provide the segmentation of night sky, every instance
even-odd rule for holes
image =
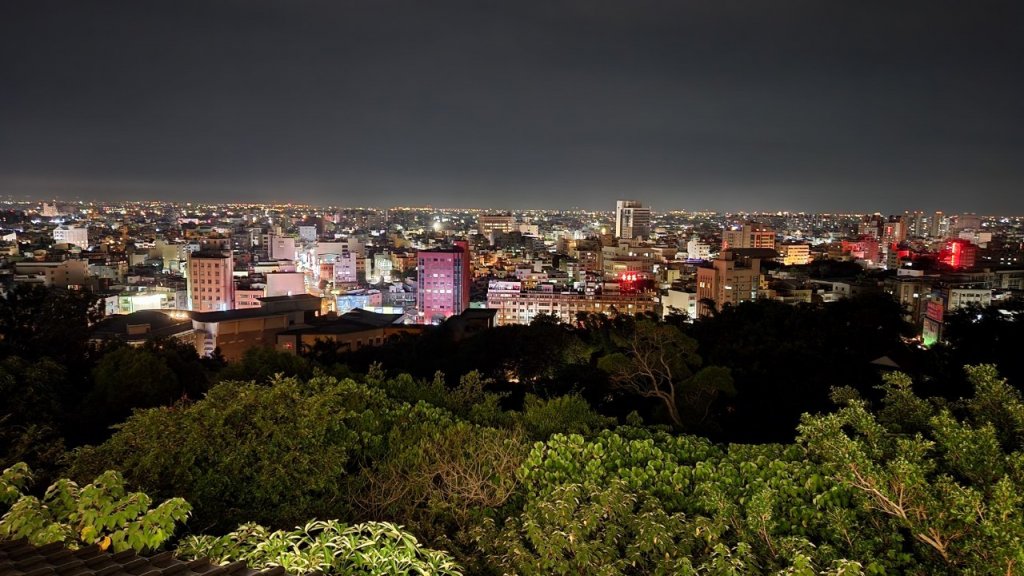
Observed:
[[[1,0],[0,5],[0,195],[42,198],[280,201],[383,206],[406,204],[516,208],[611,208],[616,198],[637,198],[659,209],[866,211],[937,210],[1024,214],[1024,1],[770,0],[643,1],[312,1]]]

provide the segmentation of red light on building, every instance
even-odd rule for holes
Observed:
[[[977,254],[977,246],[966,240],[960,239],[955,239],[947,242],[945,247],[940,253],[939,261],[955,269],[974,268]]]
[[[619,289],[621,293],[632,293],[643,292],[653,290],[655,284],[654,279],[643,273],[627,272],[619,273],[618,279]]]

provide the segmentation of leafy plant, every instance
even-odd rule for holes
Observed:
[[[158,549],[171,537],[177,523],[186,521],[191,508],[182,498],[169,499],[153,509],[151,498],[142,492],[127,492],[121,474],[113,470],[103,473],[91,483],[82,487],[67,479],[60,480],[49,487],[41,499],[23,492],[31,481],[31,471],[22,463],[5,470],[0,478],[0,503],[13,503],[0,520],[0,537],[25,538],[36,545],[60,542],[71,548],[93,544],[118,552],[130,549],[140,552]]]
[[[252,568],[260,569],[276,566],[284,568],[287,573],[298,575],[320,572],[327,574],[390,575],[408,574],[461,576],[461,569],[447,553],[421,547],[415,537],[394,524],[374,522],[352,525],[348,525],[335,521],[314,521],[290,531],[271,531],[258,524],[244,524],[232,533],[222,536],[194,536],[186,538],[179,547],[177,553],[186,558],[209,558],[215,562],[224,563],[243,560]]]

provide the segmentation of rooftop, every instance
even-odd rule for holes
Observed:
[[[164,552],[147,557],[139,556],[133,551],[114,553],[104,552],[97,545],[75,550],[67,549],[62,543],[54,543],[41,546],[32,545],[25,539],[5,541],[0,539],[0,576],[285,576],[286,572],[280,566],[260,571],[247,568],[246,562],[235,562],[220,567],[205,559],[187,561],[176,558],[171,552]]]
[[[90,331],[94,337],[103,339],[144,340],[150,338],[174,336],[192,330],[192,323],[187,319],[177,319],[160,310],[143,310],[124,315],[113,315],[103,319],[93,326]],[[142,327],[148,325],[148,331],[140,332],[131,328],[136,327]]]

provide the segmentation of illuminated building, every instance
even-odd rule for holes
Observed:
[[[233,262],[230,252],[224,251],[201,250],[189,254],[187,286],[190,309],[197,312],[206,312],[232,310],[235,303],[235,286],[233,276]]]
[[[947,242],[944,249],[940,252],[939,261],[955,269],[966,269],[973,268],[976,263],[978,247],[967,240],[961,239],[955,239]]]
[[[878,239],[870,235],[866,235],[857,240],[842,240],[841,245],[842,253],[848,255],[852,258],[864,261],[870,267],[874,267],[878,266],[881,258],[880,244]]]
[[[656,295],[652,292],[616,293],[590,293],[571,291],[555,291],[551,285],[546,285],[537,290],[524,290],[521,282],[499,281],[491,281],[488,288],[487,301],[488,308],[497,310],[496,325],[528,324],[539,314],[553,315],[564,323],[575,323],[577,314],[582,313],[605,314],[611,316],[619,314],[655,313],[657,309]]]
[[[697,269],[698,316],[712,315],[713,310],[710,303],[714,303],[714,310],[721,310],[725,307],[757,299],[761,284],[760,263],[761,259],[772,259],[778,255],[774,250],[756,249],[736,249],[722,252],[718,258],[702,266]]]
[[[922,341],[927,347],[943,340],[946,315],[959,309],[970,306],[986,307],[992,304],[992,290],[988,288],[982,288],[972,285],[962,285],[958,286],[944,286],[934,291],[928,299],[926,311],[922,329]]]
[[[469,307],[469,295],[472,273],[468,243],[458,240],[453,248],[442,248],[419,251],[417,255],[418,268],[417,285],[417,309],[421,323],[438,323],[452,316],[460,313]]]
[[[722,250],[745,249],[775,249],[775,244],[776,234],[774,230],[768,227],[752,222],[746,222],[739,230],[725,230],[723,233]]]
[[[921,323],[931,288],[936,278],[932,276],[925,276],[922,271],[903,268],[898,268],[896,277],[887,278],[884,283],[884,290],[898,302],[904,312],[904,319],[916,325]]]
[[[568,252],[570,256],[577,259],[580,265],[580,269],[588,273],[603,273],[603,254],[599,240],[594,239],[579,239],[570,243]]]
[[[310,295],[302,294],[295,296],[265,297],[260,300],[261,307],[256,309],[233,310],[202,312],[192,311],[190,315],[192,322],[195,348],[200,356],[210,356],[218,349],[227,361],[240,361],[246,351],[254,347],[276,348],[276,335],[283,331],[308,325],[321,309],[321,298]]]
[[[330,242],[321,242],[317,244],[311,258],[317,264],[314,268],[318,280],[332,283],[337,286],[354,286],[365,281],[366,276],[365,251],[365,245],[354,238],[342,241]]]
[[[372,270],[370,274],[370,283],[386,282],[390,282],[392,278],[392,272],[395,267],[390,254],[384,253],[379,253],[374,255],[372,263]]]
[[[78,246],[84,249],[88,249],[89,245],[88,236],[88,231],[87,227],[66,226],[59,226],[52,231],[54,243],[64,243]]]
[[[299,225],[298,230],[299,238],[306,241],[311,242],[316,241],[317,237],[317,227],[314,225]]]
[[[687,242],[687,259],[691,261],[705,261],[710,259],[711,255],[711,245],[701,241],[698,236],[694,236]]]
[[[494,232],[498,232],[507,234],[519,229],[515,216],[505,214],[503,215],[478,215],[477,220],[478,232],[485,237]]]
[[[293,271],[280,270],[266,273],[266,282],[265,295],[269,297],[297,295],[307,293],[306,286],[306,277],[304,273]]]
[[[663,317],[667,317],[674,313],[680,313],[685,314],[690,321],[697,317],[698,297],[696,293],[686,291],[670,289],[662,295],[661,299],[662,311]]]
[[[616,202],[615,225],[615,237],[627,239],[647,239],[650,235],[651,209],[643,207],[641,202],[630,200],[620,200]]]
[[[776,260],[787,266],[794,265],[805,265],[811,262],[810,251],[810,245],[802,243],[786,243],[779,246],[780,257]]]
[[[949,232],[949,219],[940,211],[936,211],[933,216],[930,231],[930,236],[937,238],[943,238],[947,236]]]
[[[260,288],[244,288],[236,286],[235,293],[235,302],[234,309],[247,309],[260,307],[260,299],[266,295],[264,289]]]
[[[270,234],[268,241],[268,257],[272,260],[295,260],[297,253],[295,241],[295,237],[289,237]]]

